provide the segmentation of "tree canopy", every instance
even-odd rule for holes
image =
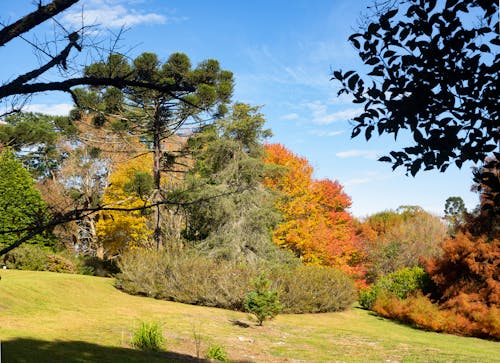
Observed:
[[[341,83],[339,95],[344,93],[352,95],[354,103],[363,105],[364,109],[353,121],[352,137],[357,137],[363,130],[366,140],[370,139],[375,130],[379,135],[390,134],[396,138],[405,131],[409,131],[415,142],[378,160],[393,163],[393,169],[402,166],[413,176],[421,169],[427,170],[434,169],[445,171],[452,163],[460,168],[465,161],[482,162],[495,151],[498,159],[500,136],[498,98],[498,76],[500,69],[498,11],[498,2],[487,0],[452,0],[442,1],[404,0],[384,2],[362,31],[352,35],[348,38],[369,70],[370,82],[355,71],[334,71],[333,78]]]
[[[13,153],[10,149],[5,149],[0,154],[0,232],[0,251],[8,248],[19,240],[23,239],[30,243],[41,244],[50,244],[52,239],[36,234],[32,234],[31,231],[34,227],[44,223],[47,219],[46,206],[42,199],[40,192],[35,188],[33,179],[29,173],[15,157]]]

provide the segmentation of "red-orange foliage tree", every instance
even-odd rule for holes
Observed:
[[[273,235],[275,243],[292,251],[306,263],[323,265],[336,267],[358,278],[364,273],[360,263],[361,251],[357,245],[354,233],[353,219],[347,210],[351,203],[350,199],[343,191],[343,187],[336,181],[326,180],[313,180],[312,175],[313,169],[305,158],[297,156],[280,144],[265,145],[267,153],[265,160],[268,164],[282,167],[264,179],[265,185],[280,194],[276,207],[282,215],[282,221],[274,231]]]
[[[454,312],[459,318],[468,322],[465,333],[478,336],[492,337],[500,340],[500,219],[498,203],[498,194],[495,185],[500,185],[500,174],[498,158],[488,159],[484,167],[476,171],[476,184],[474,188],[480,192],[480,206],[475,213],[467,215],[465,224],[459,228],[460,232],[455,237],[444,242],[442,246],[444,253],[441,257],[427,262],[426,270],[436,285],[436,297],[441,307]]]

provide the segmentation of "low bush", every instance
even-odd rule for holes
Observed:
[[[312,313],[345,310],[355,301],[355,289],[352,280],[345,274],[335,269],[315,266],[304,266],[294,267],[278,265],[270,266],[243,264],[222,260],[217,260],[191,253],[174,256],[161,252],[142,250],[132,250],[122,256],[119,263],[120,272],[116,277],[116,287],[129,293],[192,304],[217,307],[243,311],[245,298],[252,289],[252,280],[257,278],[261,273],[266,273],[271,281],[271,288],[277,291],[285,313]]]
[[[158,351],[163,350],[163,346],[165,342],[161,329],[159,324],[154,322],[149,323],[147,322],[141,322],[140,326],[133,334],[131,342],[132,346],[138,349],[152,351]]]
[[[90,256],[85,256],[78,259],[78,273],[86,275],[92,275],[102,277],[111,277],[120,272],[115,260],[104,260],[96,257]]]
[[[387,318],[394,319],[423,329],[460,335],[471,336],[500,340],[500,309],[494,306],[488,307],[484,305],[471,303],[461,303],[454,308],[443,308],[436,304],[432,303],[430,299],[420,293],[410,296],[405,299],[401,299],[388,293],[381,293],[377,298],[372,308],[376,313]],[[470,310],[466,311],[462,307],[468,305]]]
[[[9,269],[13,269],[37,271],[42,271],[46,269],[48,260],[48,256],[50,255],[50,251],[47,249],[32,245],[24,244],[11,251],[3,257],[3,262]]]
[[[426,272],[420,267],[413,267],[411,268],[405,268],[389,274],[380,278],[374,285],[367,289],[360,291],[358,300],[361,306],[366,309],[372,309],[379,295],[383,293],[396,297],[400,299],[405,299],[409,294],[419,290],[427,292],[432,288],[432,283]]]
[[[61,256],[52,254],[47,257],[46,271],[62,273],[77,273],[77,268],[75,264],[71,260]]]
[[[13,269],[37,271],[47,271],[65,273],[76,273],[78,270],[75,263],[71,259],[55,253],[47,248],[28,244],[24,244],[9,252],[4,258],[4,262],[8,268]]]

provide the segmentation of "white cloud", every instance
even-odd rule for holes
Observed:
[[[329,99],[328,102],[331,105],[352,105],[354,99],[352,95],[343,93],[339,96],[334,96]]]
[[[343,159],[346,158],[358,157],[362,157],[368,159],[377,159],[381,153],[381,151],[379,150],[371,150],[351,149],[353,150],[349,150],[336,153],[336,156]]]
[[[329,112],[326,104],[320,101],[314,101],[312,102],[307,102],[304,104],[312,113],[312,122],[323,125],[333,123],[339,121],[347,121],[360,114],[364,110],[361,108],[350,108],[334,112]]]
[[[288,113],[290,114],[283,115],[281,118],[281,119],[286,120],[295,120],[299,118],[299,115],[296,113]]]
[[[301,44],[303,48],[305,48],[307,52],[308,58],[313,62],[323,64],[326,62],[329,63],[339,63],[340,60],[351,59],[356,57],[356,52],[354,52],[352,48],[348,42],[322,41],[313,41],[305,44]]]
[[[30,112],[37,112],[49,115],[60,116],[66,116],[70,113],[68,112],[73,108],[73,104],[62,103],[60,104],[32,104],[26,105],[23,109],[23,111]]]
[[[332,131],[318,130],[314,130],[310,133],[316,136],[323,137],[332,137],[340,135],[346,132],[345,130]]]
[[[363,172],[361,175],[342,181],[342,185],[349,187],[357,185],[365,184],[370,183],[375,183],[393,178],[394,178],[394,174],[389,172],[387,173],[373,172],[367,171],[369,172]]]
[[[75,27],[82,26],[82,19],[84,25],[100,25],[106,28],[119,28],[125,26],[129,27],[139,24],[166,24],[168,21],[183,20],[183,18],[171,18],[161,14],[151,12],[149,13],[130,8],[130,3],[121,1],[125,5],[121,5],[118,1],[108,0],[89,0],[83,3],[83,8],[78,9],[77,7],[67,12],[62,18],[63,22],[70,24]]]
[[[254,67],[250,74],[244,76],[253,78],[253,82],[270,83],[288,85],[297,85],[325,89],[330,89],[331,85],[329,78],[328,70],[322,72],[323,64],[321,68],[307,63],[290,63],[290,54],[281,52],[274,52],[266,45],[260,45],[262,46],[248,47],[244,50],[248,60],[250,60]]]

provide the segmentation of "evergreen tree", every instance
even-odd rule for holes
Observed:
[[[50,175],[54,175],[55,171],[60,167],[65,156],[58,147],[57,143],[62,135],[72,135],[76,130],[67,117],[45,115],[38,113],[25,113],[22,112],[7,116],[3,119],[4,123],[0,125],[0,144],[6,145],[12,148],[16,155],[36,178],[46,177]]]
[[[38,227],[46,223],[46,206],[42,199],[40,192],[35,188],[33,179],[30,174],[15,157],[13,153],[10,149],[4,149],[0,156],[0,250],[5,248],[15,243],[29,234],[31,229]],[[28,240],[29,243],[47,245],[51,243],[51,239],[42,235],[38,235]]]
[[[154,238],[157,248],[164,247],[169,231],[165,231],[165,217],[170,214],[165,205],[160,206],[167,198],[171,186],[162,182],[162,172],[179,172],[179,161],[183,156],[180,150],[166,145],[169,140],[179,141],[185,134],[214,117],[222,116],[227,110],[226,105],[230,100],[233,88],[232,72],[221,69],[218,61],[211,59],[201,62],[198,66],[193,68],[188,57],[181,53],[173,53],[164,64],[160,62],[156,54],[150,53],[142,53],[130,65],[122,55],[112,54],[106,62],[98,62],[86,68],[85,74],[90,77],[125,77],[144,83],[156,84],[160,87],[171,87],[172,91],[167,93],[142,87],[127,87],[122,91],[114,87],[95,87],[86,91],[78,90],[77,95],[79,106],[87,112],[94,113],[94,124],[99,127],[108,122],[114,130],[138,136],[146,147],[153,155],[151,170],[153,177],[153,190],[150,200],[157,205],[154,209]]]
[[[263,128],[265,120],[257,107],[236,103],[226,118],[206,127],[188,141],[189,150],[193,153],[195,164],[186,179],[192,191],[192,199],[207,199],[187,209],[188,217],[186,236],[197,248],[217,257],[233,260],[253,261],[274,259],[283,257],[271,239],[271,232],[278,220],[278,215],[273,206],[274,202],[274,195],[261,184],[267,167],[263,161],[263,140],[270,135],[270,130]]]

